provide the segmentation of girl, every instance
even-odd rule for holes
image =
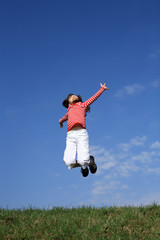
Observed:
[[[77,167],[81,167],[81,172],[84,177],[87,177],[89,172],[87,167],[88,165],[91,173],[95,173],[97,169],[97,166],[94,161],[94,157],[89,155],[89,139],[87,131],[85,122],[86,112],[90,110],[90,106],[106,89],[108,90],[110,89],[106,87],[106,83],[102,85],[100,82],[101,87],[99,91],[93,96],[89,99],[87,101],[83,102],[81,96],[72,94],[69,94],[65,100],[63,101],[62,105],[68,109],[68,110],[64,117],[59,120],[60,127],[63,127],[63,122],[67,121],[68,119],[68,126],[66,142],[66,148],[64,154],[64,161],[69,170],[70,169]],[[76,159],[76,152],[77,154],[77,162]]]

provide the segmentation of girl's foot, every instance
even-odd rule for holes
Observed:
[[[81,172],[83,176],[83,177],[87,177],[89,173],[89,171],[87,167],[85,169],[81,168]]]
[[[92,156],[90,156],[90,163],[89,167],[90,171],[92,174],[96,173],[97,169],[97,165],[95,164],[94,157]]]

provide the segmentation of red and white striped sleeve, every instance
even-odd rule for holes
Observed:
[[[60,124],[68,120],[68,112],[63,116],[65,117],[62,117],[59,121]]]
[[[88,106],[92,104],[105,90],[102,86],[99,91],[94,95],[83,103],[84,106]]]

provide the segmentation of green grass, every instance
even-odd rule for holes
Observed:
[[[101,240],[105,239],[114,240],[129,240],[133,239],[142,240],[156,240],[160,239],[160,206],[153,204],[154,205],[143,207],[121,207],[99,208],[85,207],[68,209],[66,208],[54,208],[50,210],[31,209],[16,210],[0,209],[0,240],[51,240],[63,240],[61,239],[69,240],[73,239],[77,240],[82,239]]]

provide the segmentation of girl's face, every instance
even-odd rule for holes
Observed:
[[[71,104],[77,100],[78,100],[78,96],[74,95],[71,95],[68,100],[69,102],[69,104]]]

